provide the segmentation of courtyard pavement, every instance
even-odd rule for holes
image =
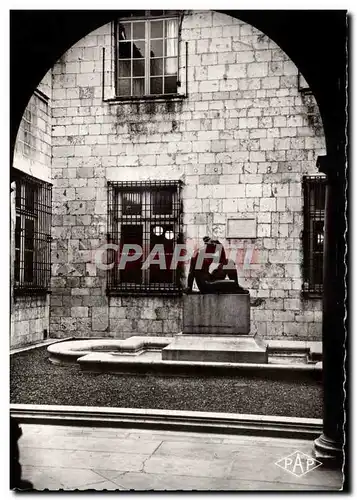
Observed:
[[[304,440],[220,434],[114,428],[62,426],[31,424],[21,424],[23,434],[19,441],[23,479],[30,480],[37,490],[89,490],[135,490],[139,491],[160,490],[188,491],[197,490],[225,491],[310,490],[340,490],[342,486],[342,473],[337,470],[330,470],[321,466],[298,478],[275,463],[296,451],[311,454],[312,440]]]

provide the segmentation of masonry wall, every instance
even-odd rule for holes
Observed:
[[[51,336],[112,336],[120,338],[136,334],[173,334],[181,331],[182,299],[122,297],[108,299],[105,293],[106,277],[93,263],[93,250],[106,242],[107,202],[106,181],[181,179],[183,183],[184,237],[197,242],[206,234],[219,238],[225,246],[253,250],[250,264],[238,268],[241,284],[250,290],[252,330],[267,338],[321,339],[321,301],[301,299],[302,278],[301,274],[303,217],[302,212],[302,174],[316,174],[316,156],[324,153],[325,142],[318,109],[313,96],[302,94],[298,88],[298,69],[281,49],[263,33],[235,18],[211,11],[188,12],[183,18],[179,77],[182,95],[188,90],[187,97],[174,101],[102,102],[102,55],[105,48],[104,98],[114,97],[113,28],[109,23],[85,37],[64,54],[53,68],[52,174],[54,186],[53,199],[53,268],[51,310]],[[256,230],[255,237],[242,238],[227,232],[230,219],[243,219]],[[186,88],[186,41],[188,53],[187,84]]]
[[[35,94],[31,97],[20,125],[14,151],[13,167],[27,174],[49,183],[51,179],[51,94],[52,81],[51,71],[49,71],[40,83],[38,89],[49,98],[47,105],[44,99]],[[41,297],[14,296],[11,285],[11,325],[10,346],[14,348],[42,341],[49,333],[49,296]],[[10,199],[11,207],[11,283],[13,283],[15,249],[14,242],[16,216],[15,199],[16,186],[14,183]]]

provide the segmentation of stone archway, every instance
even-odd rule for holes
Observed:
[[[331,352],[342,342],[341,337],[337,337],[331,332],[343,330],[343,302],[342,298],[344,287],[343,275],[344,241],[343,231],[345,223],[344,218],[344,174],[346,155],[345,148],[345,84],[346,80],[345,59],[345,45],[344,34],[346,29],[344,16],[337,29],[335,23],[335,18],[324,24],[324,29],[317,27],[318,19],[310,13],[305,15],[305,29],[308,40],[311,33],[315,34],[315,45],[321,49],[322,61],[316,60],[316,52],[309,56],[308,45],[305,38],[302,51],[297,48],[302,39],[297,40],[297,45],[291,44],[293,23],[279,31],[279,23],[274,23],[274,18],[265,14],[267,21],[263,21],[263,16],[258,14],[254,20],[254,13],[236,12],[230,15],[244,19],[250,18],[250,22],[272,38],[281,40],[279,44],[301,69],[305,66],[303,71],[315,93],[324,123],[328,152],[326,173],[330,175],[331,183],[329,201],[331,208],[329,212],[334,214],[331,220],[329,233],[338,235],[330,243],[331,252],[328,260],[331,264],[326,275],[328,281],[332,284],[327,294],[324,323],[324,338],[333,340],[325,343],[325,357],[330,359],[329,368],[330,382],[335,374],[334,384],[336,388],[336,380],[341,381],[340,369],[335,372],[336,360]],[[13,105],[13,117],[11,134],[13,145],[20,117],[34,86],[50,65],[46,66],[52,57],[58,57],[57,51],[47,53],[47,57],[42,61],[38,60],[38,46],[47,43],[49,32],[43,31],[42,35],[46,41],[38,40],[39,44],[35,45],[33,54],[37,58],[29,81],[29,86],[24,85],[24,78],[20,78],[14,67],[15,78],[12,82],[15,88],[18,80],[24,86],[18,91],[13,91],[12,98],[14,103],[17,97],[17,104]],[[103,19],[96,21],[90,20],[91,27],[88,31],[104,23]],[[14,61],[21,60],[20,53],[22,54],[24,38],[21,43]],[[269,20],[278,34],[269,34]],[[327,50],[328,42],[331,49],[335,43],[334,50]],[[26,22],[33,29],[33,23],[29,23],[27,18]],[[342,360],[336,364],[341,368]],[[296,20],[296,13],[293,24],[298,24]],[[338,423],[340,435],[342,429]],[[68,38],[63,43],[68,45]],[[20,71],[25,69],[19,65]],[[93,11],[92,16],[98,15]],[[76,17],[70,12],[69,16]],[[335,394],[332,389],[331,397]],[[110,17],[112,13],[105,13]],[[334,406],[340,410],[339,405]],[[324,40],[321,35],[325,34]],[[310,31],[306,26],[310,26]]]

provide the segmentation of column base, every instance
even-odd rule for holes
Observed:
[[[328,437],[324,433],[314,441],[313,456],[322,463],[327,466],[336,467],[341,467],[343,460],[343,455],[342,444]]]

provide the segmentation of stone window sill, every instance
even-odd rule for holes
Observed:
[[[107,296],[116,296],[129,297],[133,296],[138,297],[181,297],[183,294],[182,290],[177,289],[169,290],[159,290],[151,291],[143,289],[141,290],[123,290],[119,289],[107,289]]]
[[[29,296],[33,297],[40,296],[45,296],[51,294],[51,291],[46,288],[45,288],[44,288],[22,287],[24,288],[14,288],[14,298],[18,297]]]
[[[128,96],[119,97],[119,96],[107,99],[104,99],[104,102],[111,104],[123,104],[137,102],[142,102],[153,101],[157,102],[176,101],[181,101],[187,98],[187,96],[183,94],[168,94],[166,95],[156,95],[138,96],[126,97]]]

